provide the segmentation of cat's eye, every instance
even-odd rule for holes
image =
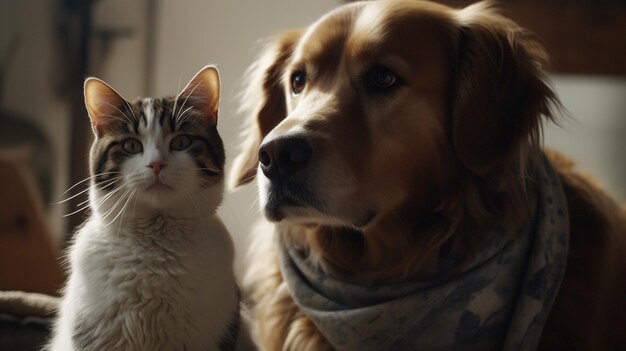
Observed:
[[[364,76],[364,80],[366,88],[371,92],[378,93],[383,93],[391,91],[395,88],[401,83],[401,79],[390,69],[386,67],[382,66],[376,66],[367,71]]]
[[[141,142],[139,140],[131,138],[128,138],[122,142],[122,148],[126,153],[131,154],[137,154],[143,151],[143,147]]]
[[[306,74],[302,71],[297,71],[292,74],[291,79],[291,85],[292,93],[295,95],[299,95],[303,90],[306,84]]]
[[[191,144],[192,142],[192,138],[186,135],[178,135],[171,140],[170,145],[170,149],[175,151],[179,151],[187,149]]]

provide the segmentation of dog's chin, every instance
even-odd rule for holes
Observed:
[[[364,229],[373,222],[377,214],[375,210],[369,210],[362,214],[348,215],[340,215],[327,211],[323,211],[312,206],[306,205],[285,204],[285,205],[266,206],[264,211],[267,219],[273,222],[280,222],[282,221],[307,227],[325,226],[340,227],[348,227],[356,229]]]
[[[259,184],[262,209],[267,219],[273,222],[286,222],[309,227],[318,226],[349,227],[355,229],[363,229],[370,225],[377,216],[377,211],[372,208],[366,208],[355,204],[351,201],[341,208],[333,208],[326,205],[328,201],[322,196],[312,191],[305,182],[298,184],[269,182],[261,180]],[[343,201],[334,200],[330,203],[343,203]]]

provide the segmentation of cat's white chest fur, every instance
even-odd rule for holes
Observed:
[[[57,332],[51,350],[217,350],[228,336],[230,325],[238,322],[239,304],[237,287],[232,274],[233,245],[226,229],[216,216],[192,219],[177,219],[159,216],[149,220],[124,221],[124,227],[111,226],[105,229],[96,217],[88,221],[78,234],[70,254],[71,276],[66,289]]]

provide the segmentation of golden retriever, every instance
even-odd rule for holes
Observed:
[[[391,0],[346,4],[326,15],[307,28],[277,35],[248,73],[244,98],[250,118],[241,154],[235,159],[230,180],[234,188],[258,178],[260,205],[268,221],[256,229],[247,283],[253,307],[253,324],[256,340],[263,350],[328,350],[336,348],[297,304],[279,266],[276,244],[303,251],[308,263],[333,279],[358,286],[437,279],[442,256],[459,258],[464,263],[482,252],[496,227],[513,233],[533,218],[541,181],[534,174],[545,154],[558,174],[569,214],[569,251],[564,276],[540,337],[539,350],[626,350],[626,215],[621,207],[592,181],[576,172],[570,160],[541,148],[542,123],[553,119],[551,110],[560,106],[545,77],[547,56],[533,35],[498,13],[489,3],[480,3],[461,9],[415,0]]]

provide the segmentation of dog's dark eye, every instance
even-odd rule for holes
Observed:
[[[400,80],[398,76],[391,70],[383,66],[378,66],[371,69],[365,74],[364,79],[366,87],[369,91],[374,92],[382,93],[387,92],[398,86]]]
[[[131,154],[137,154],[143,151],[143,147],[141,142],[139,140],[131,138],[128,138],[122,142],[122,148],[126,153]]]
[[[297,71],[292,74],[291,79],[291,86],[293,94],[297,95],[301,93],[303,90],[306,84],[306,77],[305,73],[301,71]]]

